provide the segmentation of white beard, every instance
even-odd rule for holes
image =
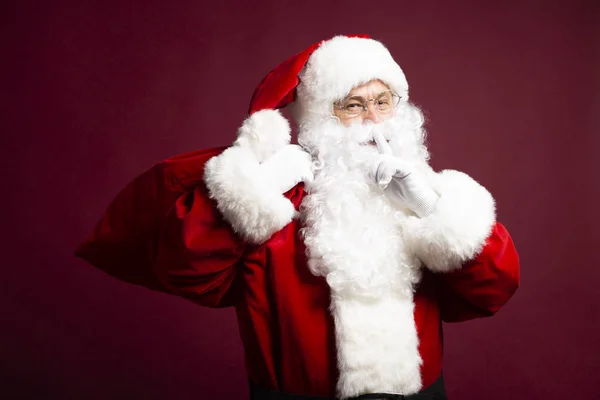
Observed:
[[[407,104],[402,118],[396,117],[382,124],[342,126],[337,119],[330,119],[321,123],[301,125],[298,142],[315,157],[315,180],[307,185],[307,194],[301,206],[304,217],[304,227],[301,231],[307,248],[308,266],[314,275],[325,277],[331,289],[331,311],[334,318],[340,376],[337,387],[339,397],[344,398],[366,393],[390,393],[409,394],[417,392],[421,386],[419,367],[422,361],[418,352],[418,342],[413,313],[414,309],[413,296],[414,286],[421,278],[420,262],[405,250],[402,237],[402,222],[407,218],[407,212],[396,208],[374,182],[371,174],[378,157],[378,149],[368,144],[375,129],[383,133],[397,156],[416,161],[426,161],[428,154],[423,144],[422,117],[418,110]],[[410,119],[406,112],[416,111]]]

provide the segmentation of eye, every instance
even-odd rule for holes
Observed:
[[[350,110],[356,110],[364,107],[359,103],[349,103],[344,106],[345,109]]]

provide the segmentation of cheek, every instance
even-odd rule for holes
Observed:
[[[341,111],[335,111],[334,109],[334,117],[335,115],[343,126],[348,126],[355,123],[362,122],[362,119],[356,118],[349,118]]]
[[[364,120],[361,116],[358,116],[358,117],[342,119],[340,119],[341,123],[345,126],[356,125],[364,125],[366,121],[366,123],[370,123],[370,121],[368,121]]]
[[[338,109],[334,107],[333,110],[333,115],[337,117],[340,121],[344,121],[344,115],[343,111]]]

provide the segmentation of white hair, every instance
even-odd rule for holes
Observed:
[[[338,148],[355,145],[357,146],[365,144],[373,139],[373,132],[380,131],[388,141],[394,152],[398,157],[419,158],[425,161],[429,161],[429,153],[425,143],[426,131],[423,126],[425,121],[424,116],[420,109],[410,102],[401,101],[396,109],[393,117],[379,124],[373,124],[367,121],[362,125],[352,124],[347,127],[342,126],[340,119],[332,114],[326,117],[319,117],[302,121],[298,127],[299,132],[298,139],[299,144],[315,158],[315,168],[320,169],[323,159]]]
[[[372,178],[373,167],[377,162],[379,154],[376,148],[368,144],[373,138],[373,132],[378,131],[388,140],[396,156],[417,162],[426,162],[428,154],[424,141],[423,116],[419,109],[407,102],[402,102],[396,110],[394,117],[379,124],[352,124],[346,127],[334,116],[300,124],[298,141],[314,158],[315,180],[306,186],[308,193],[301,206],[305,221],[301,233],[306,244],[309,268],[314,275],[326,277],[333,295],[367,297],[375,293],[404,292],[404,296],[412,296],[412,285],[420,279],[420,271],[411,266],[419,263],[408,260],[402,244],[400,223],[407,215],[393,206]]]

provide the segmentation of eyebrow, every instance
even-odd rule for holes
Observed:
[[[345,101],[356,98],[362,98],[368,100],[370,100],[365,97],[360,95],[348,95],[341,100],[344,101]],[[391,89],[387,89],[382,91],[370,99],[376,99],[387,93],[393,94]]]

